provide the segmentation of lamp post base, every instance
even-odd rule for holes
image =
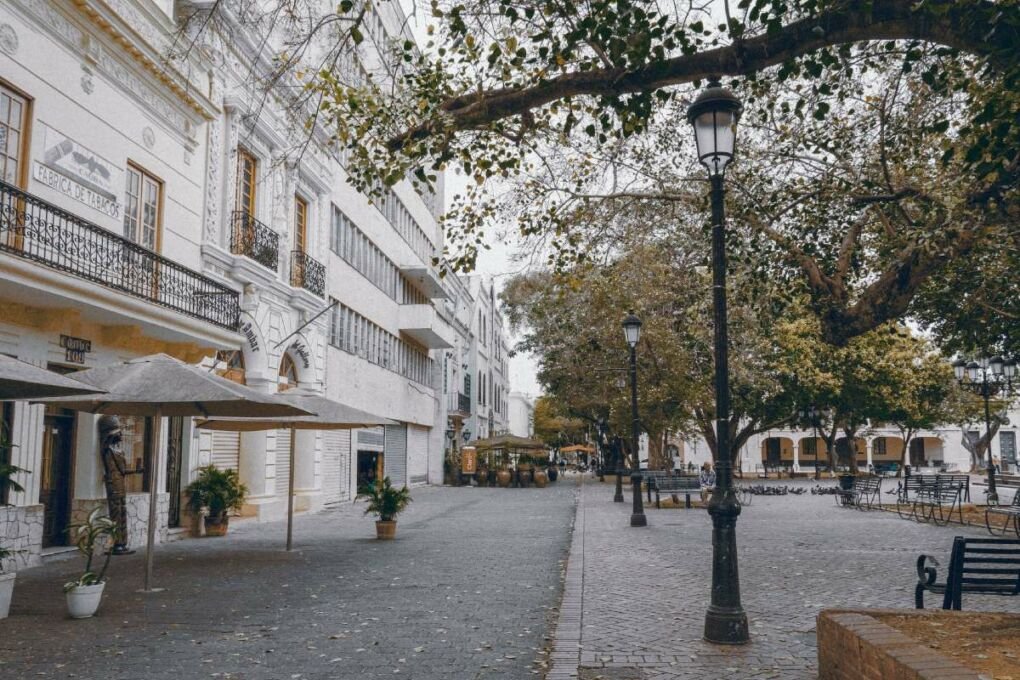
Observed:
[[[617,503],[622,503],[624,502],[624,498],[622,492],[614,495],[613,501]]]
[[[706,613],[704,633],[704,640],[716,644],[738,645],[750,643],[747,617],[742,608],[727,608],[710,605]]]
[[[631,515],[630,522],[630,527],[643,527],[647,526],[647,521],[646,517],[643,513],[639,514],[636,513]]]

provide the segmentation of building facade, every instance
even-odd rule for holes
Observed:
[[[299,511],[351,500],[359,484],[382,475],[412,486],[441,481],[446,415],[440,358],[455,345],[452,327],[441,317],[446,292],[433,263],[443,244],[436,217],[443,204],[441,180],[435,192],[401,182],[372,201],[347,186],[344,153],[286,103],[285,83],[267,94],[252,85],[272,68],[257,27],[240,21],[233,4],[165,0],[11,0],[0,5],[0,352],[64,373],[160,352],[202,365],[256,389],[271,392],[300,387],[397,422],[374,430],[297,433],[295,475]],[[93,416],[18,401],[3,404],[0,459],[24,469],[14,479],[26,489],[0,500],[0,540],[16,551],[14,567],[38,564],[41,554],[65,550],[67,524],[106,501]],[[288,431],[237,434],[200,431],[187,419],[169,419],[159,452],[145,452],[146,418],[124,418],[125,448],[134,473],[128,478],[130,544],[138,546],[145,534],[150,480],[159,484],[159,540],[187,534],[181,491],[202,464],[236,468],[251,494],[243,514],[269,520],[285,513],[290,441]],[[366,14],[369,37],[343,65],[357,77],[391,77],[382,56],[390,40],[412,40],[398,3],[384,3]],[[172,49],[183,31],[194,47],[182,53]],[[216,22],[200,21],[216,5]]]
[[[510,433],[517,436],[531,438],[534,434],[534,412],[535,408],[534,401],[527,395],[518,391],[513,391],[508,395],[509,429]]]
[[[860,469],[889,469],[903,460],[914,469],[922,472],[942,469],[963,472],[971,470],[972,455],[964,443],[964,438],[973,441],[985,433],[984,424],[975,424],[965,429],[952,425],[920,431],[909,441],[907,454],[904,459],[904,437],[898,429],[888,426],[865,428],[852,441],[843,435],[835,439],[835,450],[839,461],[847,462],[852,455]],[[824,467],[828,466],[825,441],[812,430],[792,429],[778,429],[752,436],[739,451],[740,470],[751,473],[763,473],[767,467],[770,471],[779,469],[813,473],[816,463]],[[991,442],[991,454],[1003,472],[1016,472],[1018,468],[1017,443],[1020,411],[1014,409],[1009,412],[1006,424],[1001,426]],[[703,438],[675,442],[677,455],[684,465],[692,464],[698,466],[711,459],[711,453]]]

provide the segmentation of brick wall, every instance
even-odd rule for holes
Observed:
[[[818,615],[817,633],[820,680],[979,680],[978,674],[924,646],[897,630],[869,616],[866,611],[825,610]],[[899,610],[900,615],[910,611]]]

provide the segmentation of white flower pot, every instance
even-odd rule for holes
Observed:
[[[105,582],[89,586],[78,586],[67,592],[66,597],[68,609],[71,618],[79,619],[92,617],[98,609],[105,586]]]
[[[10,606],[12,599],[16,574],[12,573],[6,574],[0,573],[0,619],[4,619],[8,616]]]

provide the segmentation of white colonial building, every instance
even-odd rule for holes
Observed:
[[[535,402],[527,395],[518,391],[513,391],[508,395],[509,423],[509,432],[517,436],[531,438],[534,434],[534,420]]]
[[[300,386],[398,423],[381,429],[297,434],[295,472],[299,511],[351,500],[359,482],[384,474],[410,486],[441,481],[447,413],[441,369],[457,335],[444,314],[447,292],[432,262],[443,246],[436,217],[443,204],[441,180],[435,193],[402,182],[373,203],[347,185],[343,152],[330,145],[325,130],[306,131],[304,117],[284,105],[290,95],[253,86],[273,67],[264,34],[232,13],[240,4],[163,0],[8,0],[0,5],[0,352],[67,373],[161,351],[268,392]],[[0,540],[15,550],[18,565],[38,564],[41,553],[65,549],[67,524],[105,499],[94,417],[20,402],[3,404],[0,459],[26,470],[15,478],[26,490],[0,499]],[[187,419],[169,419],[164,445],[152,456],[145,449],[146,418],[125,418],[126,448],[136,474],[129,479],[130,542],[137,546],[145,532],[150,479],[158,469],[160,540],[187,533],[180,492],[201,464],[236,468],[251,492],[245,514],[263,519],[279,518],[285,510],[290,440],[287,431],[236,434],[200,431]],[[390,40],[412,40],[398,3],[383,3],[366,13],[367,40],[341,66],[353,78],[390,77],[381,56]],[[207,28],[187,36],[192,48],[174,51],[183,26]],[[217,21],[200,20],[214,6]],[[336,11],[335,4],[323,2],[323,14]]]
[[[817,461],[820,467],[827,467],[826,442],[812,430],[778,429],[752,436],[740,450],[740,469],[749,473],[761,473],[765,470],[791,470],[795,472],[813,472]],[[964,437],[974,440],[985,434],[983,423],[965,429],[950,425],[920,431],[910,439],[905,462],[914,469],[922,472],[943,469],[965,472],[971,469],[971,453],[964,444]],[[853,455],[860,469],[889,469],[903,461],[904,441],[902,433],[893,426],[878,426],[864,429],[852,442],[844,436],[836,437],[835,446],[838,459],[845,462]],[[1017,432],[1020,421],[1020,410],[1011,410],[1007,424],[1000,428],[992,440],[992,456],[1003,472],[1015,472],[1017,468]],[[676,443],[682,464],[699,466],[711,459],[710,449],[702,438],[695,438]]]

